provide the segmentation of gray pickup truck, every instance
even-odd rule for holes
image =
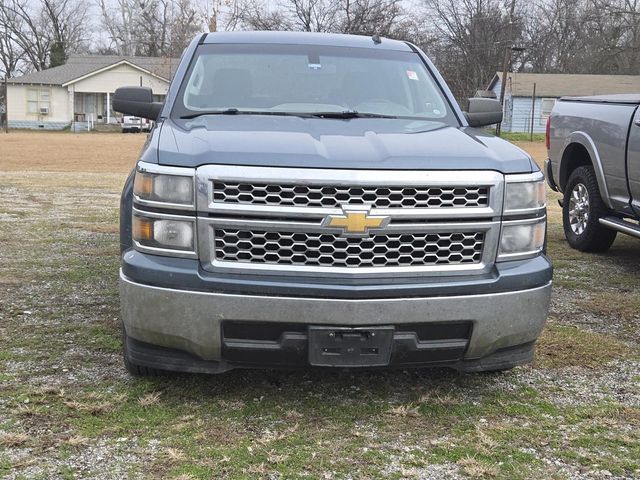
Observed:
[[[194,39],[183,55],[164,103],[154,103],[150,89],[128,86],[115,91],[113,109],[157,121],[125,186],[121,202],[121,263],[120,286],[125,362],[130,372],[137,375],[166,370],[215,373],[242,367],[395,367],[446,366],[464,371],[503,370],[532,360],[535,342],[547,318],[553,268],[544,254],[546,225],[545,185],[542,172],[523,150],[475,128],[501,121],[501,107],[494,99],[471,99],[464,114],[430,60],[413,44],[376,37],[280,32],[207,33]]]
[[[564,231],[569,244],[574,248],[588,252],[604,252],[611,246],[618,231],[640,238],[640,95],[609,95],[603,96],[561,98],[555,105],[547,124],[547,147],[550,155],[546,163],[546,177],[551,188],[564,194],[562,202]]]

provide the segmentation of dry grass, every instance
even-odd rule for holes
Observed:
[[[492,465],[487,465],[471,457],[467,457],[458,461],[458,465],[460,465],[463,472],[471,478],[492,478],[497,476],[499,472],[498,468]]]
[[[138,402],[140,406],[145,407],[149,407],[158,404],[160,399],[161,393],[159,392],[151,392],[147,394],[138,398]]]
[[[30,437],[24,433],[6,432],[2,432],[0,435],[0,447],[10,448],[24,445],[28,441]]]
[[[142,148],[146,135],[110,133],[87,133],[81,134],[20,131],[12,131],[8,134],[0,133],[0,171],[17,171],[32,170],[52,172],[75,172],[118,173],[130,171],[136,160],[137,152]]]
[[[582,367],[597,368],[606,362],[627,357],[635,353],[630,349],[628,344],[613,336],[583,330],[573,326],[562,326],[550,319],[537,344],[536,365],[551,368]]]

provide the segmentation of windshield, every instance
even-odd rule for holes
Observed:
[[[200,46],[181,86],[172,113],[172,117],[192,117],[203,114],[251,112],[257,114],[344,114],[346,119],[358,116],[378,116],[431,120],[452,124],[457,122],[444,96],[420,57],[414,52],[308,45],[248,44],[212,44]]]

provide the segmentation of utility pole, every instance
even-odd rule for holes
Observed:
[[[507,41],[505,49],[502,72],[501,90],[500,95],[500,103],[503,107],[504,111],[504,100],[509,66],[511,62],[511,51],[513,44],[513,19],[515,8],[516,0],[511,0],[509,16],[509,25]],[[496,127],[496,135],[500,136],[501,130],[501,122]]]
[[[533,87],[532,98],[531,115],[530,136],[530,141],[533,141],[534,126],[535,114],[536,91],[536,84],[534,81]]]
[[[4,107],[5,133],[8,134],[9,132],[9,128],[8,105],[8,72],[6,72],[4,78]]]

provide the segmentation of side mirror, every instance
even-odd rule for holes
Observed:
[[[467,110],[464,114],[468,122],[471,127],[481,127],[496,124],[502,122],[503,116],[503,111],[502,106],[499,101],[491,98],[484,98],[476,97],[468,99],[468,105]]]
[[[144,118],[156,121],[164,105],[160,102],[154,102],[152,91],[149,87],[137,87],[123,87],[116,89],[113,97],[112,104],[113,110],[124,114]]]

